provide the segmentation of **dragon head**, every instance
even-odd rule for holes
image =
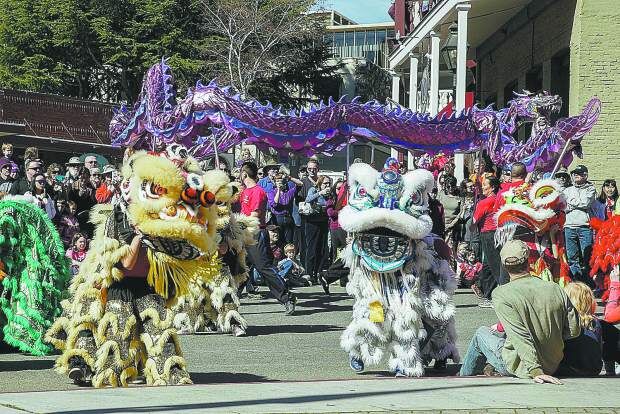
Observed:
[[[206,253],[211,253],[215,251],[217,209],[215,205],[216,195],[205,183],[205,174],[199,169],[196,161],[185,157],[186,151],[180,146],[168,148],[166,152],[158,153],[137,152],[127,160],[123,168],[123,181],[121,185],[122,208],[126,213],[128,221],[144,234],[145,243],[154,250],[165,253],[178,259],[189,260]]]
[[[402,175],[398,171],[398,162],[390,157],[386,162],[383,171],[379,172],[367,164],[359,163],[353,164],[349,170],[349,195],[348,202],[339,215],[339,222],[344,230],[354,235],[353,252],[361,257],[364,264],[369,270],[385,272],[395,270],[401,267],[412,251],[411,239],[421,239],[427,236],[432,228],[432,221],[428,213],[428,194],[434,186],[433,174],[426,170],[415,170]]]
[[[525,184],[521,187],[513,188],[504,195],[507,203],[496,213],[498,230],[496,234],[499,242],[503,244],[513,236],[517,226],[525,227],[539,234],[547,232],[555,227],[562,227],[565,216],[563,212],[566,205],[561,188],[557,181],[549,179],[544,179],[531,186]]]
[[[524,122],[530,121],[534,121],[540,118],[549,119],[552,114],[559,113],[562,106],[562,98],[558,95],[552,95],[545,91],[538,94],[534,94],[524,89],[523,93],[514,92],[515,98],[508,102],[511,111]]]

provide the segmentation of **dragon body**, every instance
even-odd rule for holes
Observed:
[[[199,82],[189,90],[184,98],[177,101],[171,71],[164,59],[146,72],[140,96],[132,110],[122,107],[116,111],[110,126],[110,134],[114,145],[141,148],[154,148],[158,145],[177,143],[187,146],[194,157],[201,159],[215,154],[214,140],[220,153],[242,142],[256,145],[262,149],[272,148],[282,153],[296,152],[305,155],[318,153],[331,154],[343,148],[347,142],[370,140],[405,149],[434,153],[440,151],[447,153],[485,148],[495,163],[501,166],[518,161],[524,162],[530,171],[534,169],[551,170],[566,143],[570,142],[561,162],[566,165],[572,160],[573,154],[580,155],[580,141],[596,122],[600,113],[600,101],[594,97],[578,116],[560,119],[552,127],[548,115],[561,107],[561,98],[547,94],[517,94],[507,108],[497,111],[491,108],[469,108],[457,114],[433,117],[427,114],[420,114],[394,104],[383,105],[376,101],[358,102],[357,98],[347,102],[343,98],[336,102],[332,100],[306,109],[286,111],[253,100],[245,101],[229,87],[220,88],[214,80],[206,85]],[[518,122],[535,122],[532,135],[520,144],[514,137]]]

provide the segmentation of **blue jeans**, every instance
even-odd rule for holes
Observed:
[[[592,287],[594,286],[593,280],[589,276],[590,267],[589,264],[593,241],[592,230],[588,227],[567,228],[564,229],[566,249],[568,263],[573,280],[583,282]]]
[[[511,375],[507,370],[501,355],[502,350],[505,342],[505,338],[499,336],[488,327],[482,326],[477,330],[472,339],[463,360],[459,375],[464,376],[478,375],[482,373],[485,363],[489,363],[494,367],[496,371],[502,375],[507,376]]]
[[[293,269],[293,261],[289,259],[284,259],[281,263],[278,269],[278,275],[284,280],[286,280],[289,276]]]

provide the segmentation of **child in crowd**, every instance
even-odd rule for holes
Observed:
[[[78,273],[81,262],[83,262],[85,258],[87,250],[88,241],[85,235],[78,232],[73,236],[70,248],[66,252],[66,257],[70,259],[71,261],[70,267],[72,275],[76,275]]]
[[[304,276],[305,270],[296,259],[296,250],[294,244],[290,243],[284,246],[284,252],[285,258],[278,262],[278,274],[286,281],[289,286],[294,286],[298,287],[303,286],[310,286],[309,276],[305,275]]]
[[[457,279],[462,287],[469,287],[474,285],[482,268],[482,264],[478,261],[475,253],[468,244],[463,242],[458,244],[457,255]]]
[[[277,263],[284,258],[284,255],[280,241],[279,232],[279,227],[275,225],[267,225],[266,228],[269,234],[270,246],[273,256],[274,263]]]
[[[77,204],[73,201],[67,201],[63,199],[56,200],[57,214],[55,220],[55,224],[65,248],[66,249],[70,248],[74,235],[80,231],[79,223],[74,213],[77,209]]]

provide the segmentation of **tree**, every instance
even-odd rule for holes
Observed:
[[[200,76],[203,63],[201,52],[202,45],[208,37],[200,6],[191,0],[83,0],[0,0],[0,86],[27,89],[86,98],[133,101],[137,98],[143,75],[147,68],[163,56],[169,56],[181,88],[190,85]]]
[[[213,32],[217,35],[205,50],[214,71],[219,71],[221,80],[229,83],[240,92],[263,99],[268,98],[274,102],[286,105],[299,106],[308,96],[319,90],[322,82],[327,82],[334,77],[337,66],[328,65],[329,51],[322,38],[324,25],[308,12],[316,0],[203,0],[205,18]]]
[[[295,42],[291,45],[283,45],[282,47],[294,47],[296,52],[286,64],[276,69],[265,78],[257,78],[250,87],[249,94],[254,97],[269,101],[276,105],[299,108],[306,106],[308,103],[320,100],[326,101],[330,96],[337,98],[339,93],[339,87],[341,79],[337,72],[343,64],[337,63],[329,63],[331,52],[328,45],[322,41],[322,36],[304,39]]]
[[[390,86],[391,78],[387,71],[370,61],[361,61],[357,66],[355,75],[357,88],[355,93],[360,96],[362,100],[367,101],[374,99],[383,103],[384,103],[390,94]]]

